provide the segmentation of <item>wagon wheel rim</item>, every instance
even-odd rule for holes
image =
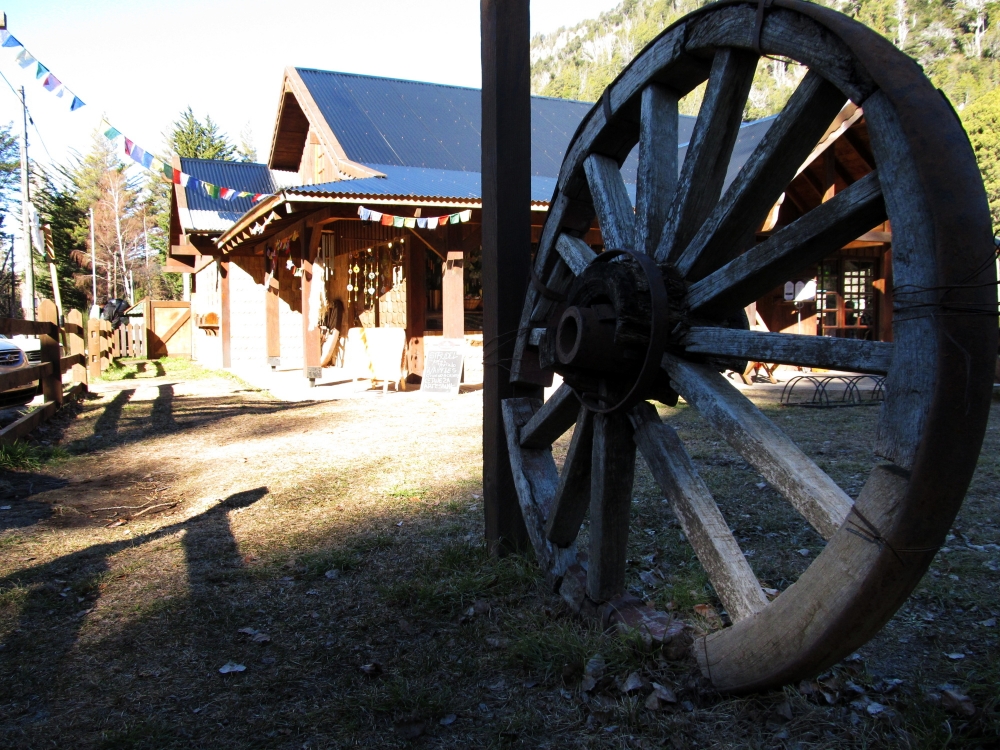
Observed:
[[[695,641],[694,650],[704,673],[719,690],[744,691],[787,683],[834,664],[873,636],[905,600],[930,564],[962,502],[985,431],[997,338],[991,283],[996,282],[988,210],[970,146],[951,108],[909,59],[871,31],[839,14],[794,0],[776,0],[762,16],[754,3],[719,3],[687,16],[655,39],[607,89],[570,143],[535,260],[536,284],[525,301],[511,380],[530,383],[537,368],[562,371],[567,381],[543,406],[504,402],[512,462],[536,461],[555,437],[576,424],[562,474],[518,484],[522,510],[543,566],[556,580],[576,558],[573,544],[585,514],[590,513],[588,596],[602,602],[623,590],[635,450],[637,445],[668,499],[734,624]],[[671,302],[671,330],[661,364],[664,377],[641,397],[669,400],[676,391],[827,540],[827,545],[795,583],[770,603],[678,437],[649,403],[598,414],[571,396],[588,386],[606,392],[607,404],[636,371],[609,374],[599,355],[614,307],[614,345],[622,334],[641,341],[642,321],[629,306],[629,289],[642,298],[642,278],[618,267],[621,280],[601,283],[592,251],[580,238],[596,214],[607,248],[644,252],[658,261]],[[877,463],[855,502],[718,371],[724,364],[744,359],[887,374],[875,445]],[[888,218],[893,224],[895,295],[894,344],[748,331],[738,319],[743,306]],[[868,123],[875,165],[872,172],[745,253],[741,241],[766,215],[844,105],[861,105]],[[810,70],[726,192],[721,189],[759,53],[787,57]],[[676,166],[677,100],[707,77],[706,92],[680,174]],[[618,166],[638,141],[639,165],[635,214]],[[625,256],[603,266],[628,265]],[[949,380],[965,384],[957,395]]]

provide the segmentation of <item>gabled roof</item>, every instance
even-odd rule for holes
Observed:
[[[341,163],[336,166],[343,172],[353,167],[367,167],[376,173],[382,165],[478,173],[481,168],[481,90],[464,87],[301,68],[288,68],[269,163],[273,168],[298,169],[310,122]],[[566,147],[586,113],[592,108],[594,103],[535,96],[531,98],[532,176],[557,178]],[[681,143],[688,140],[695,118],[682,115],[679,132]],[[622,168],[627,182],[635,181],[635,159],[633,155]]]
[[[299,174],[269,169],[265,164],[256,163],[180,158],[180,170],[195,178],[215,185],[253,193],[274,193],[299,183]],[[186,200],[178,204],[178,216],[182,232],[222,232],[253,207],[253,201],[249,197],[226,200],[209,196],[201,186],[184,188],[176,186],[177,190],[183,191]]]

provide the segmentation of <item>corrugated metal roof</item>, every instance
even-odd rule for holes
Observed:
[[[291,184],[298,184],[298,173],[282,172],[273,172],[264,164],[257,163],[185,158],[181,158],[181,170],[191,176],[218,186],[232,188],[253,193],[273,193]],[[235,198],[231,200],[214,199],[207,195],[202,187],[184,189],[190,211],[207,211],[226,215],[235,213],[237,218],[254,206],[251,198]]]
[[[746,123],[741,126],[732,154],[723,188],[723,192],[727,189],[775,120],[777,115]],[[679,139],[681,143],[678,156],[679,164],[682,164],[685,157],[690,136],[689,130],[685,139],[682,132]]]
[[[481,174],[477,171],[464,171],[398,166],[372,163],[366,165],[384,173],[386,177],[374,177],[304,186],[290,189],[285,194],[315,196],[332,195],[363,198],[400,198],[439,201],[453,200],[457,203],[481,200]],[[536,202],[546,202],[551,198],[557,178],[533,176],[531,180],[531,201]]]
[[[309,69],[296,69],[321,113],[351,160],[365,164],[475,172],[481,170],[481,90],[470,88]],[[557,178],[566,148],[584,116],[593,107],[593,103],[536,96],[531,99],[531,118],[532,176]],[[694,117],[681,117],[680,133],[682,141],[688,140]],[[627,181],[635,181],[635,154],[622,167]]]

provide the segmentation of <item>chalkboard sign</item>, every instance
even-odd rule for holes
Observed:
[[[424,368],[421,384],[421,392],[440,394],[458,394],[461,380],[464,356],[464,339],[447,339],[440,337],[425,337],[424,342]]]

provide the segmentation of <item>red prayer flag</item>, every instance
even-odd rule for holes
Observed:
[[[134,144],[129,138],[125,138],[125,151],[127,155],[131,155]]]
[[[381,221],[381,225],[392,226],[393,222],[394,217],[388,214],[384,214]]]

